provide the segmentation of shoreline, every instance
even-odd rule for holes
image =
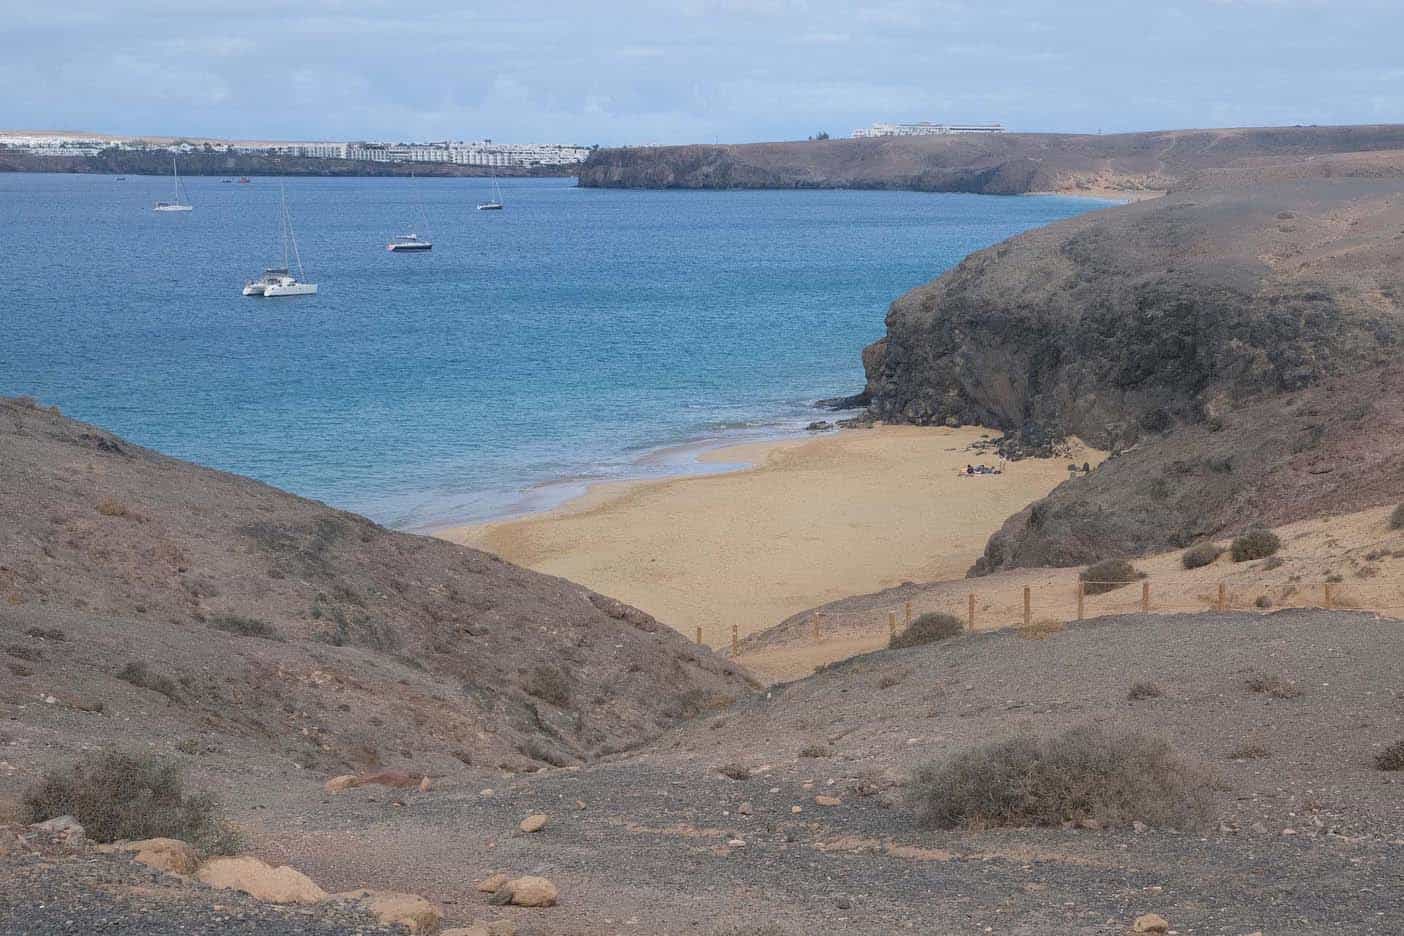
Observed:
[[[1074,458],[1030,459],[1007,463],[1004,474],[966,477],[963,465],[998,461],[992,449],[972,450],[971,445],[997,437],[992,429],[884,426],[721,446],[696,456],[700,464],[748,465],[725,472],[656,479],[601,482],[550,510],[525,517],[438,528],[431,535],[494,553],[527,568],[566,578],[640,608],[687,636],[718,647],[729,641],[733,624],[741,637],[768,628],[795,613],[853,594],[864,594],[903,583],[961,577],[1005,519],[1065,480],[1068,460],[1100,462],[1102,454],[1077,443]]]

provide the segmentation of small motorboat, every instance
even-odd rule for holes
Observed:
[[[387,246],[387,250],[393,252],[403,252],[428,251],[432,249],[432,242],[426,239],[419,238],[416,234],[411,233],[395,237]]]

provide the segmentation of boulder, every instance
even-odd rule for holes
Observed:
[[[356,775],[338,775],[326,781],[324,785],[324,790],[328,793],[334,794],[342,792],[358,785],[358,781]]]
[[[317,903],[327,898],[327,894],[306,876],[289,866],[273,867],[251,856],[212,859],[200,866],[196,873],[196,879],[215,888],[239,890],[261,901],[282,904],[294,903],[305,904]]]
[[[124,846],[125,850],[134,853],[134,860],[156,870],[167,873],[188,876],[195,874],[199,866],[199,858],[194,848],[184,841],[170,838],[153,838],[128,843]]]
[[[87,840],[83,826],[72,815],[65,815],[31,825],[31,829],[53,838],[69,846],[76,846],[81,845]]]
[[[545,878],[534,876],[527,876],[506,881],[491,898],[493,904],[508,904],[525,907],[547,907],[556,905],[559,890],[552,882]]]
[[[828,807],[832,807],[841,805],[841,799],[837,797],[822,794],[815,796],[814,800],[817,805]]]
[[[395,892],[361,889],[332,895],[331,900],[359,907],[371,915],[381,924],[389,926],[402,926],[412,934],[439,934],[443,914],[436,906],[421,896]]]
[[[476,885],[476,889],[481,892],[494,893],[500,889],[509,879],[509,875],[502,873],[496,873],[491,875]]]
[[[1167,933],[1169,929],[1169,924],[1164,918],[1154,913],[1148,913],[1137,917],[1133,923],[1131,932],[1136,933],[1149,933],[1160,934]]]
[[[529,816],[523,820],[519,825],[520,830],[524,833],[534,833],[539,831],[546,826],[548,819],[547,815],[538,813]]]

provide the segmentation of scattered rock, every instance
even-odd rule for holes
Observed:
[[[798,805],[793,805],[791,808],[791,814],[798,814],[802,812],[802,808]]]
[[[815,796],[814,800],[817,805],[828,807],[833,807],[841,805],[842,800],[838,797],[823,794]]]
[[[204,863],[196,872],[197,880],[217,888],[240,890],[259,900],[278,904],[294,903],[308,904],[323,901],[328,895],[310,879],[292,867],[286,866],[275,868],[251,856],[217,858]]]
[[[1167,933],[1169,929],[1169,924],[1164,918],[1154,913],[1148,913],[1137,917],[1132,926],[1132,933]]]
[[[509,875],[502,873],[496,873],[491,875],[476,885],[476,889],[481,892],[493,893],[497,891],[509,880]]]
[[[324,786],[324,790],[328,793],[334,794],[342,792],[358,785],[356,776],[352,775],[340,775],[327,780]]]
[[[833,425],[830,421],[824,420],[810,422],[805,428],[809,431],[826,431],[832,429]]]
[[[508,904],[525,907],[547,907],[556,905],[558,897],[558,888],[546,878],[534,876],[527,876],[507,881],[496,891],[490,901],[495,904]]]
[[[375,918],[380,924],[402,926],[412,934],[438,934],[442,919],[442,914],[435,905],[419,895],[362,889],[333,895],[330,899],[359,906]]]
[[[547,825],[548,819],[548,815],[537,813],[529,816],[520,822],[519,829],[524,833],[534,833],[539,831]]]
[[[426,775],[421,780],[418,788],[421,793],[426,793],[430,791],[432,787],[431,779]]]
[[[744,816],[751,816],[753,811],[752,805],[748,802],[742,802],[737,808],[737,814]]]
[[[79,846],[86,841],[86,835],[82,825],[72,815],[65,815],[47,820],[30,826],[33,830],[43,833],[56,839],[71,847]]]
[[[152,838],[129,843],[125,846],[126,850],[134,853],[134,860],[147,866],[166,873],[188,876],[195,874],[199,866],[199,858],[194,848],[184,841],[170,838]]]

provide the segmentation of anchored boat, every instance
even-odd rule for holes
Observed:
[[[294,234],[284,188],[280,187],[281,202],[280,223],[283,246],[283,267],[266,269],[259,278],[246,283],[242,291],[244,296],[278,297],[316,294],[318,289],[316,283],[307,283],[300,280],[304,273]],[[296,277],[292,275],[289,260],[290,255],[295,262],[298,272]]]
[[[174,202],[158,201],[152,209],[157,212],[188,212],[193,210],[193,206],[187,201],[182,201],[183,191],[179,178],[176,160],[173,157]]]

